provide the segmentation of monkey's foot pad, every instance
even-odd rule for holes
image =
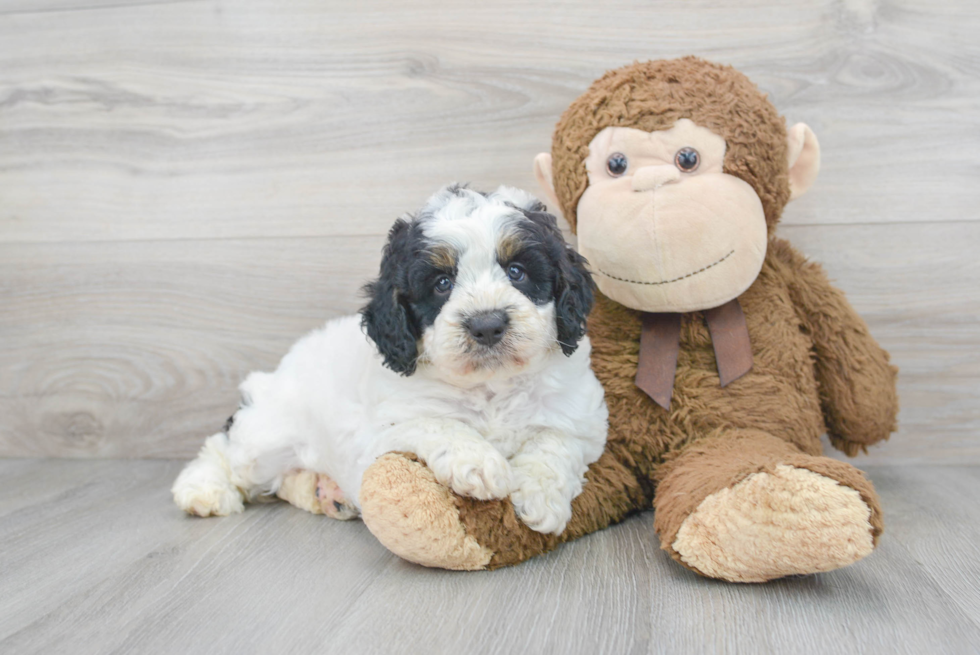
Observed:
[[[321,514],[340,520],[349,520],[358,516],[358,510],[347,498],[335,481],[325,474],[304,470],[291,473],[285,477],[277,495],[282,499],[299,508],[315,514]]]
[[[870,521],[871,511],[858,492],[818,473],[782,464],[771,473],[759,472],[732,486],[708,496],[683,523],[672,546],[685,563],[708,576],[739,582],[761,582],[784,576],[828,571],[853,563],[869,554],[874,548]]]
[[[466,533],[450,490],[437,482],[434,475],[424,464],[397,453],[389,453],[380,458],[368,468],[363,477],[360,499],[363,522],[384,546],[404,559],[429,567],[457,570],[479,570],[485,568],[492,556],[491,552]]]

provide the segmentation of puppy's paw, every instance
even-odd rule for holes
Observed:
[[[359,513],[355,505],[346,496],[334,480],[325,474],[308,470],[292,471],[285,476],[277,492],[278,497],[299,508],[314,514],[321,514],[340,520],[349,520],[357,517]]]
[[[172,491],[175,503],[183,510],[189,514],[202,517],[213,516],[225,516],[243,511],[244,507],[242,495],[239,490],[229,483],[214,479],[195,480],[182,474],[173,485]]]
[[[426,462],[439,482],[449,487],[459,495],[472,497],[481,500],[499,499],[507,497],[511,490],[512,480],[510,465],[496,450],[489,446],[485,448],[449,448],[434,455]]]
[[[521,520],[532,530],[545,534],[560,534],[565,528],[572,515],[571,504],[557,485],[543,485],[538,481],[525,480],[510,496],[516,512]]]
[[[359,516],[358,510],[335,481],[325,474],[318,474],[315,490],[315,494],[325,515],[340,520],[350,520]]]
[[[176,504],[187,513],[201,517],[214,516],[222,516],[242,512],[244,508],[244,498],[240,489],[231,482],[229,465],[225,455],[228,439],[227,434],[219,433],[206,439],[198,457],[186,465],[174,483],[171,490]]]

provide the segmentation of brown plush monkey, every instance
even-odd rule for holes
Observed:
[[[854,466],[821,456],[820,434],[827,431],[834,446],[851,456],[884,438],[896,427],[895,369],[841,293],[830,285],[822,271],[772,234],[785,204],[811,186],[819,166],[819,146],[811,130],[801,123],[790,129],[762,93],[737,70],[691,58],[639,63],[607,73],[569,107],[555,129],[552,152],[535,161],[539,180],[570,222],[601,293],[589,322],[593,367],[604,386],[611,415],[606,453],[589,470],[585,490],[575,501],[573,519],[561,536],[536,534],[520,522],[508,501],[483,502],[453,495],[413,456],[393,453],[380,458],[365,475],[361,496],[364,522],[394,553],[428,566],[472,570],[514,564],[619,521],[632,512],[653,508],[661,547],[683,565],[705,576],[748,582],[829,570],[852,563],[871,552],[882,530],[881,510],[871,483]]]

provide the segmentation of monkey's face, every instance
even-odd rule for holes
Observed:
[[[634,309],[652,312],[688,312],[716,307],[742,294],[758,276],[767,250],[767,228],[762,203],[753,188],[743,180],[723,172],[726,145],[723,138],[689,120],[681,119],[669,130],[649,132],[623,127],[606,127],[591,141],[586,162],[589,184],[577,206],[578,250],[588,259],[598,288],[611,299]]]

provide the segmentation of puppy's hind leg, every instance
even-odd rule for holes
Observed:
[[[228,455],[230,445],[228,435],[224,432],[209,437],[205,442],[197,458],[189,463],[180,473],[171,490],[176,504],[187,513],[203,517],[210,516],[224,516],[244,511],[243,494],[232,482],[232,473]]]
[[[349,520],[360,516],[356,507],[346,496],[334,480],[325,474],[307,470],[300,470],[289,473],[283,480],[277,492],[278,497],[303,510],[341,520]]]

